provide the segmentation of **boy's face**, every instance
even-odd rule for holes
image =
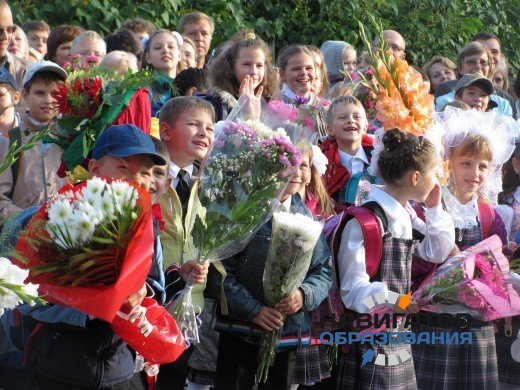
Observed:
[[[145,155],[136,155],[122,158],[109,156],[105,156],[98,160],[92,159],[89,163],[89,173],[95,176],[103,176],[109,178],[125,180],[132,182],[142,187],[146,191],[150,191],[153,180],[153,174],[154,162],[151,156]]]
[[[483,88],[477,85],[471,85],[463,89],[460,93],[460,98],[458,99],[467,104],[478,111],[486,111],[489,102],[490,96]]]
[[[195,43],[198,54],[203,58],[206,56],[210,48],[212,37],[210,26],[206,19],[199,22],[195,22],[187,24],[182,34],[183,35],[193,40]]]
[[[333,134],[340,147],[343,145],[349,144],[354,146],[358,144],[360,147],[361,143],[362,137],[366,132],[368,125],[365,113],[363,109],[354,104],[339,104],[335,109],[333,120],[331,124],[329,124],[331,134]]]
[[[56,100],[54,97],[54,92],[57,85],[56,81],[47,82],[35,81],[30,86],[30,91],[24,88],[23,95],[24,100],[28,106],[28,110],[32,118],[39,122],[46,124],[50,122],[58,114]]]
[[[45,55],[47,51],[47,40],[49,35],[46,31],[30,30],[27,35],[29,46],[35,49],[40,53],[43,55]]]
[[[168,175],[168,165],[161,166],[159,165],[155,165],[152,172],[153,176],[153,180],[151,184],[150,191],[152,198],[152,204],[158,203],[161,196],[166,193],[167,189],[171,184],[171,179]]]
[[[203,110],[198,110],[194,108],[190,108],[179,115],[175,122],[171,124],[161,122],[160,129],[161,138],[167,147],[171,158],[174,163],[182,168],[186,167],[197,160],[201,161],[208,151],[214,140],[214,126],[211,116]]]
[[[105,49],[104,45],[102,41],[98,39],[94,40],[84,38],[79,44],[76,48],[76,53],[71,53],[72,55],[79,54],[81,58],[81,68],[88,68],[92,66],[97,66],[101,61],[105,55]]]
[[[2,117],[10,112],[13,116],[14,112],[14,106],[18,104],[20,98],[20,94],[9,89],[4,86],[5,85],[0,84],[0,117]]]

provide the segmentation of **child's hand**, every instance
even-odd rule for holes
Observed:
[[[269,307],[265,306],[262,306],[259,313],[253,318],[252,322],[267,331],[272,331],[277,330],[283,326],[282,315],[279,311],[274,308]]]
[[[187,282],[189,278],[191,272],[191,277],[194,284],[201,284],[205,282],[208,273],[209,263],[200,264],[192,260],[189,260],[182,265],[179,272],[184,281]]]
[[[137,292],[128,296],[126,300],[123,305],[123,308],[130,309],[130,310],[134,308],[136,306],[141,304],[147,293],[147,289],[145,284],[143,284],[142,288]]]
[[[261,98],[263,90],[263,86],[259,86],[256,95],[254,89],[254,83],[252,77],[248,75],[246,75],[239,87],[239,96],[244,96],[247,100],[244,107],[243,113],[244,119],[260,120],[261,112]]]
[[[275,308],[286,315],[292,315],[300,310],[304,303],[304,295],[301,289],[298,288],[292,292],[286,297],[280,300],[280,302],[275,305]]]
[[[440,204],[441,203],[442,195],[442,191],[441,186],[437,183],[429,194],[424,203],[427,208],[432,208]]]

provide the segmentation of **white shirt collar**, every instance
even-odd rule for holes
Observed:
[[[291,197],[290,195],[287,199],[280,203],[280,204],[277,209],[278,211],[289,212],[291,208],[292,195]]]
[[[374,188],[370,195],[368,200],[378,201],[377,202],[384,210],[386,215],[393,219],[397,221],[410,221],[410,213],[408,209],[408,203],[407,208],[403,207],[398,201],[386,192],[379,188],[373,187]]]
[[[464,229],[473,227],[478,225],[478,197],[475,193],[471,200],[465,204],[461,204],[448,188],[444,187],[443,189],[442,196],[445,208],[453,220],[454,226],[455,228]]]
[[[178,180],[178,178],[177,177],[181,168],[174,163],[175,162],[170,161],[169,166],[169,174],[172,179],[172,187],[175,188],[177,184]],[[194,166],[195,165],[191,164],[186,167],[182,168],[183,169],[188,172],[188,176],[185,176],[185,181],[186,179],[187,184],[190,184],[190,181],[193,174]]]
[[[354,156],[351,155],[345,152],[340,149],[338,149],[341,164],[348,169],[351,175],[357,173],[357,168],[353,170],[355,159],[363,163],[362,165],[369,165],[370,163],[364,150],[361,146]],[[356,172],[352,171],[355,170]]]

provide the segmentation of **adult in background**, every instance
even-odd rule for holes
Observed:
[[[388,47],[394,54],[397,57],[404,60],[406,56],[406,52],[405,51],[406,47],[406,43],[404,39],[401,34],[394,30],[383,30],[383,40],[387,43]],[[375,53],[379,48],[379,37],[376,37],[373,42],[372,49]]]
[[[204,68],[206,64],[206,57],[209,51],[215,27],[213,18],[201,12],[192,12],[182,16],[178,24],[177,31],[183,36],[190,38],[195,44],[198,55],[197,66],[199,68]]]

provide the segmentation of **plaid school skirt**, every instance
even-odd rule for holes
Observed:
[[[350,346],[347,353],[342,352],[338,366],[338,375],[337,390],[347,389],[388,390],[416,390],[417,388],[413,359],[411,358],[399,364],[391,366],[375,365],[374,361],[367,363],[362,367],[363,355],[368,349],[372,349],[376,355],[383,353],[386,357],[384,362],[388,362],[388,357],[398,355],[400,351],[404,351],[410,355],[412,354],[410,345],[397,344],[381,345],[372,345],[356,343]]]
[[[296,360],[292,382],[294,384],[307,384],[309,385],[318,382],[331,376],[331,372],[329,363],[328,350],[326,345],[313,345],[306,347],[298,348],[296,352]]]
[[[512,317],[512,334],[509,338],[505,335],[504,326],[505,321],[501,320],[498,325],[498,331],[495,335],[498,364],[498,369],[499,381],[511,384],[520,384],[520,363],[513,359],[511,353],[511,345],[517,338],[520,328],[520,316]]]
[[[497,354],[496,353],[494,329],[492,323],[488,322],[479,327],[471,327],[464,330],[472,332],[472,344],[436,344],[432,345],[420,344],[412,346],[414,363],[416,371],[418,389],[450,389],[458,390],[467,389],[472,390],[483,389],[487,390],[496,389],[498,381]],[[414,333],[425,332],[434,333],[438,335],[445,332],[453,332],[453,329],[429,326],[425,324],[415,324],[413,328]]]

